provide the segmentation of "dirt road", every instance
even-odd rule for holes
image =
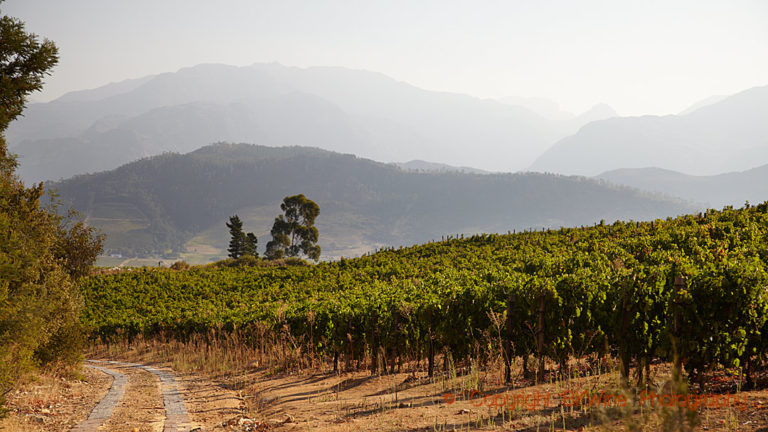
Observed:
[[[36,392],[20,391],[10,398],[10,417],[0,420],[0,431],[48,432],[56,431],[87,432],[171,432],[250,431],[258,430],[258,423],[246,418],[243,401],[238,394],[206,379],[192,375],[177,375],[168,370],[141,364],[99,360],[85,361],[83,375],[86,381],[52,378],[35,386]]]
[[[87,420],[74,428],[71,432],[96,432],[105,424],[109,430],[116,431],[126,430],[130,432],[135,431],[189,432],[202,429],[200,425],[192,423],[189,416],[173,375],[168,372],[140,364],[91,360],[86,365],[113,376],[114,380],[108,393],[93,410]]]

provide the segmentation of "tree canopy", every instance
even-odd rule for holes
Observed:
[[[40,205],[44,196],[43,183],[27,187],[14,175],[17,164],[14,156],[8,152],[4,134],[9,124],[23,112],[27,95],[42,88],[43,79],[58,61],[57,47],[48,40],[39,41],[36,35],[26,33],[22,21],[3,15],[0,10],[0,126],[0,399],[27,372],[37,365],[57,362],[72,363],[80,360],[83,337],[79,317],[82,306],[77,286],[78,279],[88,274],[101,248],[102,239],[73,214],[63,218],[55,212],[57,205],[52,195],[49,206]]]
[[[0,12],[0,132],[4,132],[12,121],[20,115],[25,107],[27,95],[42,88],[44,78],[58,61],[58,50],[54,43],[46,39],[39,41],[36,35],[25,32],[24,23],[17,19],[4,15]],[[0,138],[0,167],[5,175],[9,175],[16,166],[15,158],[8,154],[4,134]]]
[[[274,259],[284,257],[296,257],[304,254],[315,261],[319,260],[321,249],[317,243],[319,235],[318,231],[314,224],[315,219],[319,214],[319,206],[313,201],[306,198],[303,194],[285,197],[281,206],[284,213],[275,219],[271,232],[273,240],[267,243],[267,258]]]

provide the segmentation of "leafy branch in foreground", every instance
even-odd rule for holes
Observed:
[[[82,305],[77,283],[89,270],[101,249],[102,238],[95,235],[94,230],[80,222],[58,216],[54,208],[48,209],[41,207],[40,201],[44,195],[43,184],[26,187],[15,174],[17,162],[14,156],[9,154],[4,134],[10,122],[23,112],[27,95],[42,88],[43,79],[58,61],[57,47],[48,40],[39,41],[35,35],[26,33],[22,21],[3,15],[0,19],[0,405],[3,396],[14,386],[18,379],[37,365],[62,362],[72,364],[80,359],[83,333],[79,319]]]

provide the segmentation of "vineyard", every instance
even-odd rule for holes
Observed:
[[[438,354],[458,362],[499,354],[508,367],[514,358],[522,359],[526,371],[543,372],[545,361],[565,368],[569,359],[610,355],[620,360],[622,376],[628,378],[631,366],[640,379],[652,360],[659,359],[679,365],[695,380],[717,367],[737,368],[749,374],[759,367],[768,343],[768,245],[768,202],[758,205],[650,222],[601,223],[591,227],[454,238],[407,248],[385,250],[359,258],[295,267],[200,267],[189,270],[147,269],[90,277],[81,286],[86,306],[84,321],[94,336],[106,342],[140,335],[185,338],[228,332],[240,334],[248,344],[263,350],[281,341],[301,351],[307,357],[349,368],[366,361],[374,374],[388,371],[407,361],[419,361],[432,375]],[[538,363],[528,365],[530,356]]]

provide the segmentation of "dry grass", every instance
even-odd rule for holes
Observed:
[[[47,431],[54,432],[65,431],[86,419],[92,409],[107,392],[112,379],[100,372],[85,368],[81,373],[72,374],[59,371],[44,372],[31,377],[8,395],[7,407],[9,411],[8,416],[0,421],[0,431]]]
[[[246,415],[268,423],[278,430],[324,430],[341,431],[382,430],[437,431],[460,430],[590,430],[663,431],[692,430],[749,431],[768,427],[768,394],[763,391],[742,392],[737,388],[733,391],[750,401],[749,409],[733,406],[692,410],[672,408],[640,402],[642,387],[623,391],[613,360],[593,358],[570,362],[568,372],[555,373],[557,365],[547,364],[549,372],[539,384],[523,376],[521,362],[513,364],[513,383],[504,383],[503,363],[497,355],[481,363],[477,360],[454,364],[449,355],[437,357],[438,373],[429,378],[424,363],[405,362],[400,373],[372,376],[369,370],[371,358],[360,359],[359,368],[350,371],[333,373],[333,363],[309,356],[293,348],[291,341],[274,341],[257,346],[246,344],[239,336],[222,333],[195,337],[186,342],[156,338],[94,347],[91,356],[164,364],[178,371],[203,375],[238,393],[247,406]],[[668,363],[652,366],[651,380],[644,389],[661,394],[675,392],[669,381],[671,373]],[[593,403],[600,393],[625,396],[628,402],[624,408],[610,403]],[[573,395],[582,395],[579,403],[574,403]],[[533,395],[539,395],[539,401],[533,406]]]
[[[246,342],[240,333],[211,329],[206,335],[195,334],[186,341],[181,341],[170,336],[160,336],[152,338],[137,337],[132,340],[109,344],[96,344],[89,350],[88,355],[93,358],[127,358],[140,359],[146,363],[160,363],[167,364],[177,371],[198,373],[217,377],[255,368],[264,368],[276,371],[301,370],[309,366],[313,362],[289,341],[282,343],[273,339],[265,329],[259,336],[257,344]]]

